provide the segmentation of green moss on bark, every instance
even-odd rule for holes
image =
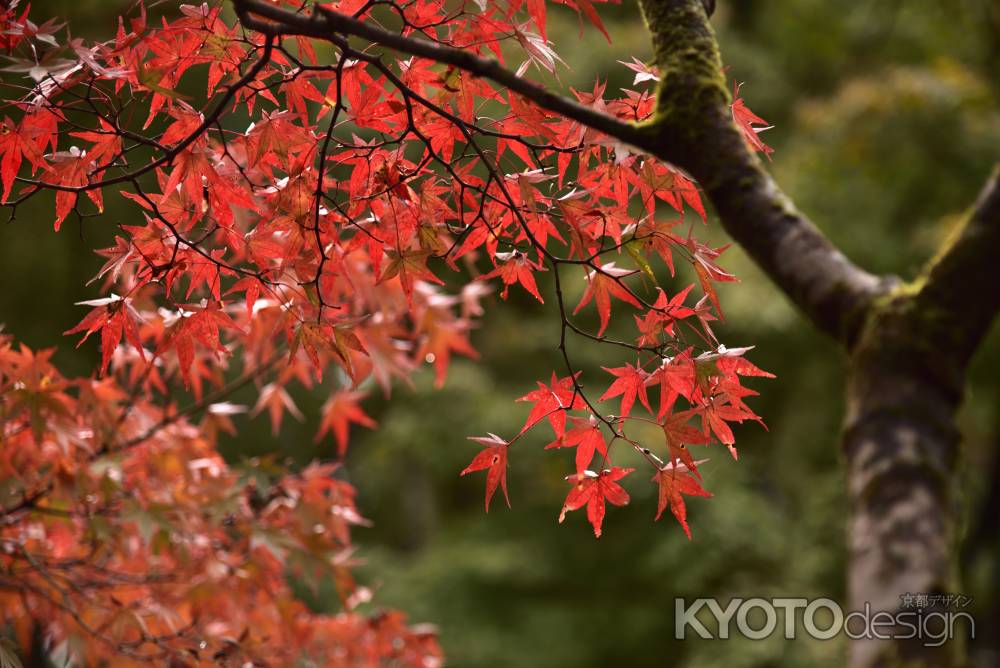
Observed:
[[[701,124],[691,122],[708,109],[730,104],[716,40],[701,2],[689,0],[640,0],[643,17],[652,37],[655,60],[661,72],[661,80],[657,90],[657,106],[654,115],[645,125],[656,127],[668,121],[677,128],[694,128]]]

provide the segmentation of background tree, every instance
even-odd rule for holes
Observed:
[[[831,308],[827,309],[824,305],[818,303],[825,301],[821,299],[816,303],[820,305],[818,306],[815,304],[806,304],[807,309],[810,309],[818,311],[821,310],[824,312],[821,318],[825,318],[831,322],[833,321],[833,317],[829,314],[837,313],[835,312],[841,307],[836,305],[836,308]],[[775,273],[788,272],[795,273],[799,270],[795,270],[788,268],[783,268],[779,266],[774,266],[770,269]],[[833,299],[834,302],[838,302],[844,298],[836,294]],[[822,276],[817,277],[812,280],[819,280],[822,284],[822,281],[826,279]],[[701,180],[703,184],[709,182],[703,177]],[[734,143],[742,147],[741,140],[738,141]],[[694,167],[688,167],[692,172],[696,172]],[[812,268],[812,265],[806,264],[806,268],[808,269]],[[708,188],[708,192],[711,194],[712,191],[711,188]],[[725,108],[727,115],[728,113],[728,105]],[[864,283],[864,278],[862,275],[861,283]],[[661,95],[661,103],[665,97]],[[822,253],[819,257],[823,257],[826,253]],[[605,119],[599,122],[607,122],[607,120]],[[779,257],[778,260],[783,260],[784,258]],[[728,125],[728,118],[725,123]],[[800,296],[800,301],[804,300]],[[724,136],[725,136],[725,133],[720,133]],[[719,206],[721,211],[723,207]],[[821,292],[821,298],[823,295],[821,290]],[[281,395],[276,395],[280,398]],[[692,127],[698,127],[693,125],[692,125]],[[828,327],[830,325],[823,325]],[[765,257],[765,263],[767,260]],[[630,132],[632,130],[627,130]],[[818,307],[823,306],[823,308]],[[777,229],[781,229],[780,227]],[[809,301],[808,299],[805,301]],[[798,225],[798,223],[795,224]],[[690,18],[692,17],[687,17]],[[793,256],[788,256],[791,257]],[[829,301],[831,300],[826,300]]]

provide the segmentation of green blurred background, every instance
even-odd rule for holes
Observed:
[[[596,541],[580,512],[557,525],[569,457],[541,450],[546,433],[528,439],[513,452],[509,477],[513,510],[496,502],[488,517],[482,511],[483,476],[457,477],[477,449],[464,437],[491,431],[510,436],[521,426],[528,410],[514,399],[559,367],[556,314],[515,290],[506,304],[493,297],[474,340],[483,360],[454,362],[445,389],[435,392],[429,369],[418,375],[415,388],[397,387],[389,404],[378,399],[368,405],[382,428],[354,434],[347,469],[360,494],[359,505],[375,526],[357,531],[364,580],[377,589],[377,603],[407,610],[413,620],[437,623],[451,666],[834,666],[843,662],[842,641],[673,640],[674,597],[844,597],[845,494],[839,448],[844,362],[842,354],[807,324],[736,248],[726,252],[724,265],[742,278],[742,285],[720,290],[729,321],[716,330],[728,346],[755,344],[751,360],[779,376],[753,385],[763,394],[752,403],[771,430],[748,425],[738,431],[741,459],[735,464],[721,448],[702,472],[714,499],[689,502],[692,543],[670,518],[653,525],[656,488],[637,475],[626,481],[634,503],[608,512],[604,538]],[[777,150],[771,168],[786,190],[849,255],[871,270],[912,276],[974,198],[1000,148],[1000,8],[994,0],[722,0],[715,20],[725,60],[753,110],[776,125],[765,137]],[[84,313],[71,303],[98,295],[84,284],[102,263],[91,249],[107,245],[115,225],[137,214],[119,202],[102,217],[52,233],[50,209],[25,207],[0,230],[0,323],[31,347],[60,346],[57,358],[67,373],[91,373],[96,346],[77,349],[60,334]],[[1000,474],[998,470],[1000,333],[995,331],[976,360],[960,422],[966,438],[962,470],[964,497],[963,593],[973,596],[979,637],[973,645],[977,665],[996,665],[1000,598]],[[559,73],[562,84],[588,88],[597,77],[614,89],[631,84],[631,73],[614,61],[649,57],[649,44],[634,2],[603,11],[615,43],[608,46],[592,28],[579,35],[576,15],[565,9],[550,10],[550,36],[570,68]],[[278,439],[271,438],[266,418],[258,418],[224,447],[233,462],[275,450],[300,462],[333,455],[333,443],[312,443],[322,395],[296,397],[310,421],[286,424]],[[127,3],[104,0],[46,0],[34,3],[35,20],[57,16],[69,21],[74,35],[107,38]],[[613,351],[578,344],[571,352],[587,377],[606,381],[600,365],[620,362]],[[303,595],[321,609],[336,599],[327,587],[302,586]],[[718,243],[726,242],[715,225],[709,234]]]

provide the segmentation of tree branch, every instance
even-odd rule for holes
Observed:
[[[655,55],[661,74],[656,116],[645,128],[651,139],[645,144],[654,154],[689,171],[703,187],[715,207],[728,234],[740,244],[780,289],[822,330],[849,347],[853,343],[870,301],[887,288],[886,281],[854,265],[792,204],[761,165],[734,124],[716,39],[701,2],[694,0],[640,0],[641,9],[653,38]]]
[[[924,321],[932,321],[938,324],[926,335],[936,348],[947,351],[963,369],[989,328],[1000,308],[1000,283],[997,279],[996,267],[997,257],[1000,252],[1000,164],[998,164],[982,191],[966,221],[944,246],[938,256],[929,263],[922,276],[922,283],[915,298],[916,308],[925,314]]]
[[[503,67],[497,60],[478,56],[462,49],[398,34],[345,14],[317,7],[315,13],[308,15],[281,8],[261,0],[233,0],[236,12],[242,22],[253,29],[274,35],[301,35],[334,42],[342,41],[342,36],[355,36],[406,54],[424,58],[455,67],[495,82],[547,109],[630,144],[641,148],[644,135],[637,126],[558,94]]]

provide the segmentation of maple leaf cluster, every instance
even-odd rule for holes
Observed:
[[[545,449],[574,448],[575,472],[565,477],[571,486],[558,520],[562,523],[567,512],[587,506],[587,517],[597,537],[601,537],[606,501],[619,506],[627,505],[630,497],[617,482],[635,470],[612,465],[611,446],[620,442],[639,453],[652,468],[659,492],[656,520],[668,507],[691,539],[683,495],[711,496],[702,486],[698,466],[708,459],[695,460],[688,446],[707,446],[713,442],[725,445],[736,459],[735,438],[730,424],[752,420],[764,425],[760,418],[745,404],[744,398],[758,394],[742,385],[740,376],[774,377],[741,357],[748,349],[729,350],[720,345],[716,351],[694,355],[689,347],[671,358],[648,354],[646,362],[604,369],[616,378],[597,402],[620,398],[620,413],[603,413],[585,396],[578,373],[560,379],[553,373],[550,384],[539,382],[537,389],[518,399],[534,404],[522,431],[508,441],[494,434],[473,440],[487,446],[461,474],[487,469],[486,509],[499,484],[509,504],[506,480],[508,449],[534,426],[547,421],[556,437]],[[661,454],[629,437],[627,425],[636,422],[658,425],[662,432]],[[655,409],[649,399],[650,388],[656,388],[659,400]],[[637,400],[648,416],[631,415]],[[644,346],[635,346],[643,357]],[[688,313],[679,317],[692,317],[695,311]]]
[[[55,229],[100,214],[111,197],[133,206],[94,279],[103,295],[78,302],[89,310],[67,332],[101,348],[94,378],[67,380],[51,365],[52,351],[33,352],[0,338],[0,466],[10,492],[0,536],[4,573],[19,584],[0,596],[0,614],[25,643],[37,621],[52,642],[86,661],[177,659],[243,665],[291,665],[304,657],[326,665],[435,664],[441,654],[429,629],[406,626],[400,613],[361,613],[370,592],[353,582],[350,528],[363,522],[337,463],[317,464],[296,473],[270,463],[243,470],[227,466],[215,449],[221,433],[237,434],[237,415],[267,413],[276,435],[286,415],[303,420],[293,394],[302,390],[326,393],[316,439],[330,439],[337,461],[347,455],[352,427],[377,427],[361,405],[372,391],[389,392],[426,364],[444,384],[452,356],[477,357],[470,338],[492,283],[523,292],[559,314],[564,370],[523,398],[533,406],[525,427],[515,438],[476,437],[485,448],[461,474],[486,471],[486,507],[498,487],[506,497],[509,447],[532,428],[546,422],[555,434],[549,447],[575,450],[564,512],[583,508],[599,537],[607,504],[624,506],[630,498],[620,482],[633,470],[612,465],[615,445],[625,442],[648,462],[660,491],[657,518],[668,506],[689,534],[682,495],[706,495],[689,445],[725,444],[736,455],[731,424],[759,418],[746,406],[741,376],[767,375],[742,357],[749,348],[725,349],[709,325],[722,317],[716,284],[737,280],[717,263],[720,253],[692,234],[707,219],[698,188],[686,174],[459,67],[352,46],[346,39],[284,36],[264,18],[227,19],[220,2],[184,6],[157,22],[141,6],[120,21],[114,38],[89,45],[52,20],[37,26],[14,2],[2,13],[0,37],[12,63],[2,83],[10,90],[0,124],[0,202],[13,212],[27,200],[50,195]],[[547,37],[545,0],[380,3],[344,0],[317,9],[377,25],[398,25],[399,34],[519,65],[553,72],[560,61]],[[612,94],[602,85],[573,93],[579,103],[627,121],[643,122],[653,112],[656,69],[634,60],[635,89]],[[567,335],[629,352],[631,361],[608,369],[613,378],[599,400],[585,394],[566,347]],[[312,613],[291,595],[285,576],[309,571],[334,578],[344,611],[331,617]],[[628,425],[642,419],[663,428],[664,445],[648,448],[627,436]],[[608,35],[591,0],[563,1],[587,23]],[[698,284],[667,294],[657,277],[682,273],[687,264]],[[752,142],[761,121],[739,101],[732,111]],[[636,327],[633,339],[611,340],[612,313]],[[258,392],[254,406],[230,404],[228,394],[250,385]],[[618,414],[605,414],[596,404],[621,397]],[[564,300],[575,290],[582,296],[572,313]],[[303,13],[298,1],[267,5]],[[583,318],[597,313],[596,333]]]
[[[232,470],[215,450],[219,432],[232,429],[233,404],[209,403],[198,419],[132,393],[111,377],[67,379],[52,364],[53,349],[34,352],[0,335],[0,410],[4,416],[0,469],[8,499],[0,535],[4,587],[0,595],[0,614],[24,647],[30,647],[35,622],[44,621],[46,634],[56,651],[72,657],[113,661],[111,665],[168,664],[179,657],[196,665],[292,665],[303,657],[338,657],[339,665],[359,665],[373,656],[397,659],[407,665],[424,665],[441,654],[431,629],[407,626],[399,612],[365,615],[356,610],[372,594],[353,579],[352,528],[366,523],[355,506],[355,489],[337,476],[337,464],[315,464],[295,473],[270,461],[242,471]],[[333,580],[344,612],[336,615],[317,615],[294,597],[285,575],[290,571]]]

